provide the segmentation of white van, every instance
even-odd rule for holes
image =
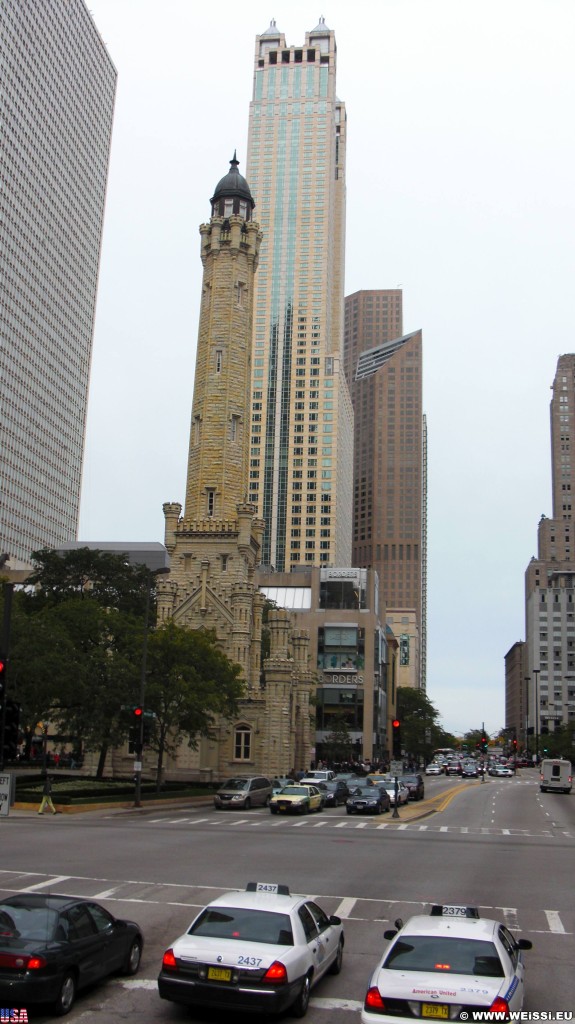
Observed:
[[[552,791],[557,791],[569,794],[572,789],[572,766],[570,760],[558,759],[542,759],[540,769],[540,788],[541,792]]]

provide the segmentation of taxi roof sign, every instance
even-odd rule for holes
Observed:
[[[290,895],[289,887],[286,885],[282,885],[277,883],[255,882],[249,882],[246,887],[246,891],[257,892],[261,892],[280,895]]]
[[[451,905],[432,905],[430,913],[431,916],[438,916],[458,918],[470,918],[477,919],[480,917],[478,908],[469,906]]]

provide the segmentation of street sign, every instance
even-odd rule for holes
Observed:
[[[0,816],[8,816],[10,808],[12,776],[7,773],[5,774],[0,774]]]
[[[392,760],[390,763],[389,774],[394,775],[399,775],[403,774],[403,762],[398,760]]]

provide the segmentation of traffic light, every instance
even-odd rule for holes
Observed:
[[[4,740],[4,755],[7,760],[16,760],[18,751],[20,711],[21,709],[19,704],[11,700],[7,700],[5,711]]]
[[[7,662],[4,656],[0,654],[0,708],[3,706],[5,694],[6,684],[6,674]]]
[[[143,710],[142,706],[137,706],[132,709],[132,713],[134,718],[136,722],[139,722],[143,715]]]
[[[486,753],[488,749],[488,740],[487,738],[484,734],[481,739],[481,749],[482,753]]]
[[[515,753],[517,752],[518,742],[516,737],[514,737],[512,741],[513,750]]]
[[[402,751],[401,748],[401,722],[397,719],[392,720],[392,750],[393,758],[397,759],[401,758]]]

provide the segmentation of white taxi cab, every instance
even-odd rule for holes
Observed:
[[[209,904],[194,920],[185,934],[179,937],[165,953],[158,981],[159,995],[164,999],[189,1006],[215,1007],[240,1012],[281,1013],[289,1007],[293,1016],[301,1018],[307,1011],[312,987],[327,973],[338,974],[342,967],[344,936],[341,918],[328,915],[312,900],[304,896],[290,895],[288,887],[276,883],[250,882],[245,891],[227,892]]]
[[[522,951],[533,947],[529,940],[515,938],[505,925],[492,919],[480,918],[476,908],[460,906],[433,906],[430,915],[412,917],[405,924],[398,918],[395,929],[386,931],[383,936],[391,941],[371,978],[361,1017],[362,1024],[397,1024],[397,1019],[436,1020],[472,1020],[474,1011],[490,1011],[505,1014],[522,1008],[524,995],[524,967]]]

